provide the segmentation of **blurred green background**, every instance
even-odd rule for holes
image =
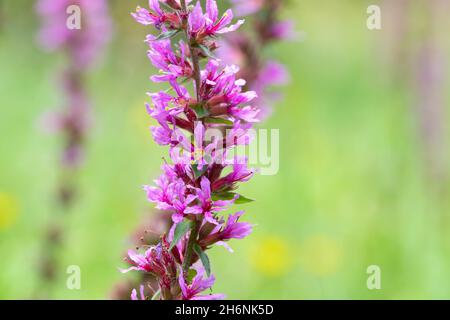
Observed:
[[[221,247],[212,248],[210,257],[217,280],[213,291],[226,293],[229,299],[365,299],[450,298],[449,183],[446,175],[430,176],[429,153],[421,131],[420,92],[415,80],[421,46],[426,40],[430,18],[423,9],[428,1],[410,1],[411,7],[406,14],[407,29],[398,41],[393,35],[401,26],[388,1],[298,0],[288,2],[284,16],[295,21],[298,30],[304,33],[303,41],[283,42],[264,53],[287,64],[293,79],[283,91],[285,98],[276,106],[273,116],[260,127],[280,129],[280,170],[276,176],[258,176],[242,187],[243,194],[258,200],[241,208],[247,211],[246,219],[258,226],[247,240],[230,242],[236,253],[231,254]],[[115,284],[130,276],[118,273],[123,253],[130,247],[129,235],[152,207],[141,188],[157,176],[165,149],[154,143],[148,130],[149,120],[144,108],[145,92],[155,90],[148,78],[154,72],[145,54],[145,28],[135,23],[129,14],[140,1],[110,1],[114,24],[114,37],[102,63],[89,75],[89,91],[95,106],[95,123],[88,143],[87,160],[80,173],[79,182],[82,192],[75,208],[65,216],[64,250],[60,254],[60,278],[51,294],[56,299],[106,299]],[[33,1],[2,0],[0,39],[0,299],[21,299],[33,297],[38,285],[37,270],[43,233],[49,220],[59,219],[52,198],[56,182],[60,142],[57,137],[43,133],[38,124],[41,115],[61,102],[56,76],[64,62],[62,55],[42,53],[34,38],[40,25],[33,11]],[[437,141],[439,151],[448,150],[449,87],[443,76],[442,105],[445,116],[436,118],[445,127]],[[368,4],[379,4],[383,11],[383,30],[369,31],[366,26]],[[65,269],[69,264],[81,267],[81,290],[67,290]],[[381,290],[367,290],[368,265],[378,265],[381,269]],[[437,33],[435,42],[445,59],[449,57],[449,40]],[[449,26],[441,16],[441,29],[444,34]],[[442,158],[444,172],[450,168],[447,158]],[[448,64],[438,67],[444,75],[448,74]]]

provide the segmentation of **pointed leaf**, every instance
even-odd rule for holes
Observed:
[[[204,164],[201,170],[198,169],[198,165],[196,164],[191,165],[195,178],[196,179],[200,178],[208,169],[208,166]]]
[[[219,193],[213,193],[212,196],[212,200],[216,201],[221,200],[230,200],[234,198],[235,194],[236,193],[230,192],[221,192]]]
[[[231,120],[220,118],[215,118],[209,117],[205,119],[206,124],[207,123],[214,124],[223,124],[231,126],[233,125],[233,122]]]
[[[169,251],[171,250],[187,232],[191,229],[192,225],[192,221],[185,219],[176,226],[173,239],[170,246]]]
[[[211,272],[210,262],[208,257],[198,244],[194,244],[194,249],[195,253],[199,256],[202,263],[208,276],[210,276]]]
[[[235,204],[244,204],[255,201],[254,199],[248,198],[240,194],[239,194],[232,192],[223,192],[219,193],[215,193],[212,195],[212,199],[215,201],[220,200],[232,200],[236,195],[240,196],[235,200]]]
[[[209,114],[208,110],[201,104],[195,104],[190,106],[194,111],[199,119],[203,118],[208,116]]]
[[[174,36],[180,32],[180,30],[178,29],[173,29],[175,30],[170,30],[166,32],[164,32],[158,35],[154,40],[155,41],[162,40],[174,37]]]
[[[239,199],[238,197],[235,201],[235,204],[244,204],[255,201],[254,199],[248,198],[244,196],[239,194]]]

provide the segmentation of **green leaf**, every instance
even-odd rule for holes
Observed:
[[[174,234],[174,237],[170,246],[169,250],[173,250],[172,249],[187,232],[191,229],[192,225],[192,221],[185,219],[176,226]]]
[[[232,192],[223,192],[219,193],[215,193],[212,195],[212,199],[215,201],[220,200],[232,200],[236,195],[240,196],[235,200],[235,204],[244,204],[255,201],[254,199],[248,198],[240,194],[239,194]]]
[[[239,198],[237,200],[236,198],[235,204],[244,204],[249,203],[255,201],[254,199],[248,198],[244,196],[239,194]]]
[[[207,46],[203,45],[200,44],[199,47],[205,55],[205,56],[209,57],[213,59],[217,59],[217,58]]]
[[[221,200],[232,200],[234,198],[235,194],[236,193],[230,192],[222,192],[220,193],[213,193],[212,196],[212,200],[216,201]]]
[[[209,117],[205,119],[206,124],[207,123],[214,124],[223,124],[232,126],[233,124],[233,122],[229,120],[221,118],[215,118]]]
[[[199,256],[202,263],[208,276],[210,276],[211,272],[210,262],[208,257],[198,244],[194,244],[193,248],[194,248],[195,253]]]
[[[208,110],[201,104],[198,104],[194,105],[190,105],[191,109],[193,109],[196,114],[199,119],[200,117],[200,119],[208,116],[209,114]]]
[[[208,169],[208,166],[204,164],[201,170],[198,169],[198,165],[196,164],[191,165],[195,178],[196,179],[200,178]]]
[[[170,30],[166,32],[164,32],[158,35],[153,41],[163,40],[166,39],[174,37],[174,36],[180,32],[180,30],[178,29],[173,29],[175,30]]]

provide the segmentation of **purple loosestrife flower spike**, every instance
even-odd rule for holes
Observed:
[[[57,192],[57,200],[63,210],[68,211],[71,207],[76,194],[75,181],[76,171],[80,166],[84,157],[84,145],[91,120],[91,105],[84,84],[84,78],[89,68],[91,68],[109,39],[111,26],[107,0],[38,0],[36,10],[42,20],[42,26],[38,35],[38,39],[44,50],[64,52],[67,57],[67,68],[61,72],[62,91],[66,101],[63,109],[59,113],[54,112],[45,119],[44,125],[62,135],[64,139],[64,148],[61,155],[60,182]],[[61,226],[56,224],[53,226],[49,226],[46,237],[41,274],[43,279],[48,282],[52,282],[55,278],[56,263],[51,252],[60,246],[62,233]],[[69,29],[68,24],[69,15],[67,10],[74,5],[79,7],[80,20],[81,24],[79,29]],[[39,295],[43,295],[40,290]]]
[[[147,36],[146,41],[149,47],[148,56],[151,63],[159,70],[159,74],[151,77],[152,82],[166,83],[168,90],[148,93],[152,101],[146,105],[148,114],[158,123],[150,129],[156,144],[167,147],[170,158],[162,167],[162,173],[152,186],[143,186],[149,201],[155,203],[157,208],[171,214],[173,224],[167,235],[163,235],[159,244],[152,246],[142,253],[129,252],[128,262],[131,266],[122,272],[135,271],[154,274],[158,280],[160,299],[194,300],[199,299],[222,299],[222,294],[201,294],[214,284],[215,278],[210,272],[211,267],[205,251],[216,245],[223,245],[231,239],[241,239],[251,234],[252,226],[247,222],[237,222],[244,212],[232,213],[226,222],[221,212],[231,207],[240,196],[236,191],[240,183],[248,181],[254,174],[245,157],[230,157],[238,146],[250,144],[251,138],[250,129],[258,120],[259,108],[251,104],[257,97],[257,92],[245,90],[246,80],[238,77],[239,68],[232,63],[226,64],[210,55],[219,47],[218,36],[235,31],[244,23],[243,19],[233,24],[233,12],[229,9],[220,15],[216,1],[208,0],[204,9],[200,1],[168,0],[164,1],[150,0],[148,9],[138,7],[132,15],[138,23],[153,26],[160,34]],[[138,292],[133,290],[132,299],[145,298],[142,293],[138,298]]]

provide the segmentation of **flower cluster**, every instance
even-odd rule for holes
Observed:
[[[165,299],[218,299],[224,296],[216,294],[202,295],[202,292],[212,287],[215,279],[210,272],[210,261],[205,251],[215,245],[225,245],[228,249],[227,240],[242,239],[251,233],[253,227],[248,223],[238,221],[244,212],[240,211],[227,217],[220,214],[234,204],[253,201],[235,192],[240,183],[248,181],[255,173],[248,166],[246,157],[236,155],[235,149],[251,142],[249,130],[258,119],[259,109],[251,104],[257,97],[256,93],[245,89],[246,81],[238,77],[239,68],[233,64],[227,65],[213,55],[219,45],[217,39],[219,35],[237,30],[244,20],[232,24],[233,14],[229,9],[220,17],[216,0],[207,0],[205,12],[199,1],[194,4],[186,0],[150,0],[148,9],[138,7],[133,16],[138,23],[156,28],[158,36],[148,35],[146,41],[149,47],[148,56],[151,62],[161,72],[151,78],[154,82],[167,82],[169,89],[149,94],[152,100],[147,106],[148,114],[158,123],[151,130],[155,142],[169,148],[170,161],[166,161],[162,167],[163,174],[155,181],[155,185],[144,187],[149,201],[155,203],[157,209],[167,211],[171,214],[173,224],[168,234],[162,236],[159,244],[150,247],[141,254],[130,250],[128,260],[131,266],[123,272],[132,270],[155,274],[159,281],[154,298]],[[147,299],[143,293],[145,288],[141,286],[139,295],[135,289],[132,294],[133,299]]]
[[[271,88],[286,84],[289,80],[289,74],[283,65],[278,62],[271,59],[265,59],[262,54],[267,46],[274,42],[294,37],[293,24],[291,21],[283,21],[278,18],[278,14],[283,5],[283,0],[233,0],[235,11],[243,15],[254,15],[251,32],[241,32],[228,35],[221,44],[219,52],[219,56],[225,61],[233,61],[241,68],[239,76],[247,79],[247,85],[246,87],[259,93],[259,97],[256,101],[261,111],[258,117],[261,121],[271,114],[271,107],[276,101],[280,99],[280,95]]]

